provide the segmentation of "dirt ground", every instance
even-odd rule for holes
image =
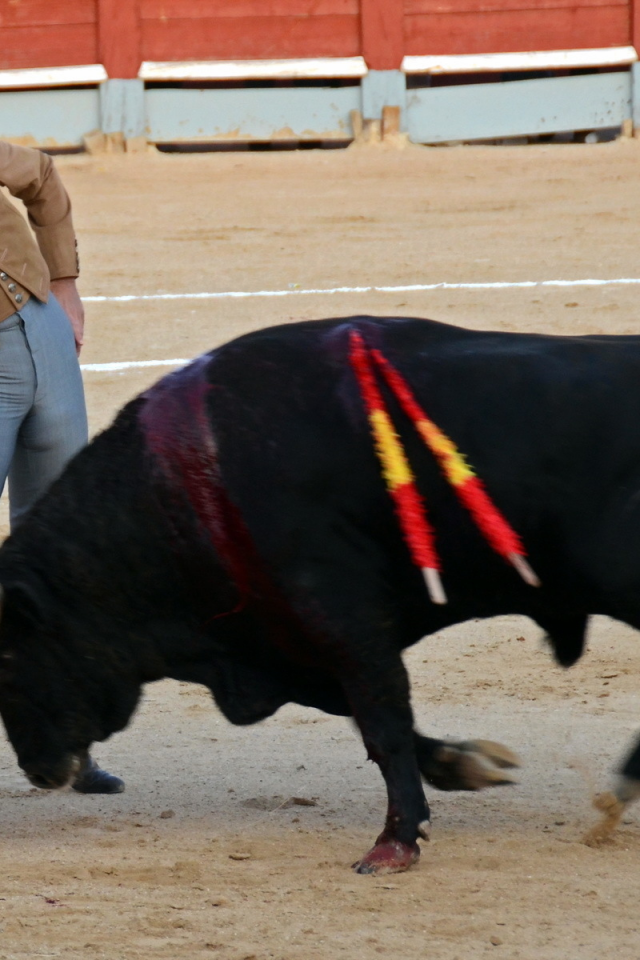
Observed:
[[[639,957],[640,809],[630,811],[614,841],[595,850],[580,842],[595,818],[589,797],[604,786],[640,724],[637,690],[640,654],[634,631],[600,618],[592,623],[588,655],[568,673],[554,666],[536,626],[516,617],[467,624],[426,639],[408,655],[418,721],[425,732],[454,737],[482,736],[507,742],[522,758],[519,785],[478,794],[430,794],[434,828],[419,865],[401,876],[359,878],[349,868],[380,830],[386,804],[382,780],[347,722],[291,706],[254,729],[227,725],[200,687],[168,682],[150,686],[131,728],[94,751],[104,764],[127,779],[126,793],[110,799],[31,790],[6,743],[0,745],[0,960],[28,957],[259,960],[371,960],[380,955],[407,960],[464,960],[493,956],[513,960],[635,960]],[[640,142],[622,141],[609,144],[515,147],[410,148],[399,152],[367,150],[59,158],[58,164],[73,199],[83,267],[83,296],[320,288],[345,286],[637,277],[640,210]],[[82,363],[188,358],[240,333],[273,323],[365,312],[425,316],[474,328],[563,333],[638,333],[637,285],[370,293],[208,300],[186,299],[88,303],[88,337]],[[122,404],[170,367],[84,374],[93,431],[104,427]]]

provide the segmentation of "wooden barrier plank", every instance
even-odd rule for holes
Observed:
[[[90,64],[98,62],[95,24],[72,24],[61,26],[28,26],[11,28],[9,43],[7,34],[3,34],[3,42],[0,51],[0,69],[19,69],[36,67],[63,66],[81,64]]]
[[[379,70],[396,70],[400,68],[404,52],[404,12],[401,0],[361,0],[361,17],[362,53],[370,69]]]
[[[106,72],[101,64],[90,64],[88,65],[75,65],[40,67],[0,70],[0,91],[22,91],[35,88],[58,87],[68,87],[92,85],[98,85],[107,79]]]
[[[227,17],[301,16],[306,17],[314,17],[333,15],[359,15],[360,5],[359,0],[210,0],[206,4],[200,0],[140,0],[140,16],[144,19],[212,19]]]
[[[351,78],[359,79],[367,75],[367,67],[363,57],[329,57],[317,58],[250,60],[246,59],[229,61],[218,60],[156,61],[143,61],[139,73],[139,78],[146,81],[228,81]]]
[[[403,59],[402,70],[408,74],[457,75],[465,73],[508,73],[524,71],[569,70],[584,68],[607,68],[632,65],[636,63],[638,58],[635,46],[628,45],[621,47],[587,48],[564,50],[466,54],[458,55],[433,55],[407,56]]]
[[[530,11],[495,13],[470,13],[409,16],[405,19],[406,55],[494,53],[517,51],[590,48],[625,45],[631,42],[631,29],[628,7],[592,7],[579,10],[549,9],[542,18],[538,11]]]
[[[100,124],[99,93],[97,88],[8,91],[1,92],[2,108],[0,114],[0,139],[6,139],[27,145],[46,147],[74,147],[82,145],[84,134],[97,128]]]
[[[125,79],[136,78],[142,59],[140,45],[140,24],[138,12],[138,0],[98,0],[98,38],[99,60],[104,66],[110,78]]]
[[[231,89],[183,89],[152,87],[146,93],[147,127],[149,140],[153,142],[262,141],[281,140],[349,140],[352,136],[350,114],[360,104],[360,92],[357,86],[331,87],[301,87],[274,89],[239,88]]]
[[[547,134],[568,130],[592,130],[618,126],[630,115],[631,84],[629,72],[524,80],[516,82],[459,85],[415,89],[410,92],[406,114],[406,125],[411,141],[421,143],[437,143],[455,140],[469,140]]]
[[[567,8],[573,10],[589,7],[629,7],[630,0],[404,0],[404,7],[405,15],[424,14],[457,14],[475,12],[484,14],[496,12],[509,11],[515,15],[527,11],[545,11],[549,9],[558,9]]]
[[[199,20],[195,30],[192,20],[142,21],[142,60],[163,61],[194,59],[211,60],[322,57],[344,57],[357,56],[360,52],[359,20],[355,16],[327,16],[310,19],[306,18],[263,17],[208,19]]]
[[[15,26],[37,26],[88,23],[95,23],[97,18],[96,7],[96,0],[22,0],[18,3],[4,0],[0,5],[0,26],[3,30],[10,29]]]

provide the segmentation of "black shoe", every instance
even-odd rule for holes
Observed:
[[[90,755],[86,757],[72,786],[75,791],[86,794],[115,794],[122,793],[126,787],[123,780],[100,768]]]

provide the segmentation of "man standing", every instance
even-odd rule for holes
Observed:
[[[84,310],[75,285],[79,270],[76,241],[71,216],[71,203],[50,157],[37,150],[16,146],[0,141],[0,184],[24,203],[36,241],[21,211],[0,191],[0,492],[9,478],[10,521],[12,530],[88,440],[87,419],[82,380],[77,356],[83,343]],[[125,788],[122,780],[102,770],[88,754],[72,786],[82,793],[119,793]]]

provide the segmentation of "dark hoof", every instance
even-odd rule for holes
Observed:
[[[425,772],[425,779],[434,786],[443,790],[458,790],[475,791],[490,787],[514,784],[515,780],[511,775],[504,772],[505,769],[519,767],[519,761],[516,755],[503,745],[490,740],[477,740],[443,745],[435,754],[429,770]]]
[[[72,786],[75,791],[86,794],[118,794],[124,791],[125,785],[123,780],[101,769],[90,756],[82,766]]]
[[[353,869],[360,874],[372,874],[381,875],[406,871],[409,867],[419,859],[420,851],[417,842],[411,846],[397,841],[385,841],[376,845],[359,861],[353,864]]]

